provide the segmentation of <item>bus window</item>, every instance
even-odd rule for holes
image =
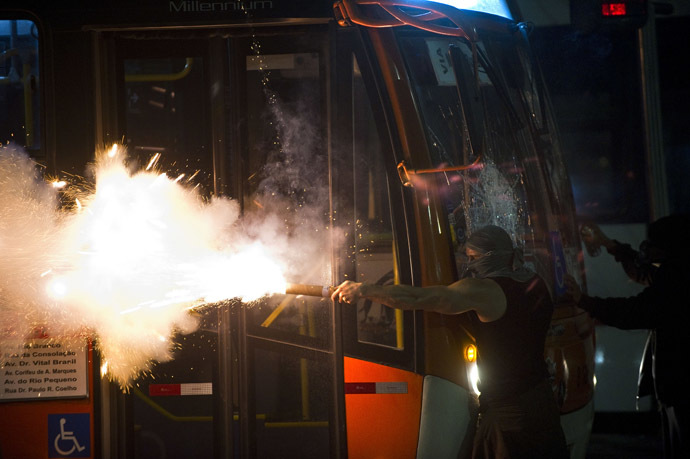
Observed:
[[[152,165],[172,176],[182,177],[185,182],[202,186],[205,192],[212,192],[212,158],[208,142],[209,134],[208,119],[205,115],[208,97],[204,92],[204,60],[199,56],[179,55],[168,57],[155,56],[147,57],[136,56],[123,60],[126,101],[126,144],[129,148],[129,156],[137,159],[142,166]],[[137,49],[131,49],[131,53],[139,53]]]
[[[264,221],[262,228],[274,228],[277,232],[256,237],[273,239],[289,237],[292,245],[282,248],[289,251],[290,266],[286,267],[288,281],[305,284],[328,285],[330,258],[327,236],[328,193],[323,128],[324,90],[324,77],[320,53],[315,50],[307,52],[268,53],[271,43],[262,38],[262,53],[246,55],[246,133],[247,137],[246,176],[243,193],[243,207],[249,221]],[[330,348],[331,299],[275,295],[252,306],[248,311],[250,333],[293,342],[306,343],[322,348]],[[272,222],[264,220],[265,216],[280,217],[280,224],[277,229]],[[275,246],[275,241],[267,240],[268,245]]]
[[[330,456],[329,424],[332,395],[332,366],[328,354],[299,350],[295,352],[285,352],[284,348],[266,343],[260,343],[253,352],[254,368],[253,400],[256,406],[254,429],[256,433],[256,458],[273,458],[277,457],[301,459],[318,459]]]
[[[242,205],[249,232],[256,230],[255,237],[284,252],[286,281],[303,284],[330,285],[330,254],[328,241],[328,187],[326,135],[326,63],[322,47],[327,41],[322,33],[314,31],[273,37],[264,36],[242,42],[241,51],[236,57],[238,66],[243,66],[241,92],[243,112],[240,135],[246,148],[243,152],[240,174]],[[246,430],[252,438],[250,457],[322,458],[331,456],[333,420],[333,305],[330,298],[287,295],[276,295],[243,306],[246,320],[246,331],[248,402],[245,418]]]
[[[457,258],[459,276],[463,270],[460,248],[469,233],[487,224],[495,224],[507,229],[516,244],[525,250],[525,261],[548,280],[553,279],[548,247],[535,245],[547,240],[547,227],[556,223],[537,217],[551,215],[551,189],[545,185],[542,168],[543,159],[535,149],[532,137],[534,131],[542,127],[541,120],[530,123],[523,111],[527,93],[525,79],[530,78],[518,59],[508,60],[500,42],[489,39],[472,44],[460,39],[448,38],[427,39],[411,34],[401,37],[401,42],[425,122],[432,159],[436,167],[469,165],[465,170],[435,174],[443,192]],[[477,96],[460,99],[458,92],[476,92]],[[480,120],[484,126],[470,129],[468,121]],[[513,71],[509,79],[506,75],[505,67]],[[529,101],[531,109],[537,107],[536,101]],[[483,138],[465,138],[478,134]]]
[[[626,29],[616,30],[603,30],[587,35],[585,39],[573,42],[574,28],[565,26],[536,27],[532,39],[547,82],[554,111],[557,115],[578,217],[586,220],[591,219],[600,224],[643,224],[653,219],[650,214],[653,205],[648,196],[649,189],[644,121],[642,103],[643,86],[640,71],[638,31]],[[621,84],[621,74],[629,74],[625,84]],[[669,49],[658,44],[659,52]],[[684,42],[674,35],[674,43]],[[664,127],[668,127],[664,113]],[[684,168],[674,167],[675,172]],[[668,86],[661,84],[662,91]]]
[[[353,91],[354,185],[354,202],[355,220],[354,249],[356,281],[380,284],[392,284],[397,282],[397,278],[387,180],[376,126],[356,58],[353,56]],[[402,311],[393,309],[371,301],[367,300],[358,305],[357,314],[357,341],[400,349],[403,348]]]
[[[172,178],[177,177],[190,187],[199,186],[205,196],[212,191],[212,156],[209,148],[211,133],[208,124],[208,93],[205,79],[207,60],[203,58],[205,49],[202,43],[185,40],[145,40],[114,37],[117,47],[117,73],[119,77],[118,108],[129,159],[136,170],[149,168],[165,173]],[[209,457],[213,454],[214,404],[219,387],[213,366],[218,360],[218,321],[212,307],[195,312],[200,322],[199,330],[190,334],[181,333],[176,337],[172,360],[156,364],[150,374],[145,374],[136,380],[129,396],[130,415],[135,427],[132,437],[132,458],[162,457],[173,451],[180,457]]]
[[[129,392],[134,428],[132,459],[144,459],[166,457],[212,457],[214,445],[214,402],[218,399],[213,394],[218,390],[214,383],[218,339],[215,314],[207,313],[200,317],[200,329],[190,334],[177,336],[172,360],[156,364],[152,372],[139,377]]]
[[[7,20],[0,19],[0,143],[5,144],[12,143],[26,148],[29,152],[38,151],[41,147],[41,112],[39,80],[39,37],[37,25],[33,21],[17,19]]]

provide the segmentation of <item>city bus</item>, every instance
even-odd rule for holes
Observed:
[[[523,251],[526,263],[548,282],[556,305],[544,353],[572,458],[584,458],[593,420],[594,338],[591,319],[564,298],[563,276],[568,272],[584,285],[583,261],[571,190],[546,89],[529,44],[530,25],[521,22],[515,7],[499,1],[467,2],[467,8],[423,0],[253,1],[131,0],[6,2],[0,8],[0,139],[3,149],[22,149],[46,178],[84,177],[96,151],[114,143],[123,145],[134,162],[144,164],[159,154],[158,168],[172,175],[187,173],[203,196],[224,196],[238,203],[248,228],[259,237],[288,240],[289,282],[328,287],[348,279],[381,284],[442,285],[463,276],[462,247],[469,234],[488,223],[504,227]],[[469,457],[477,411],[477,348],[460,315],[393,310],[367,300],[351,307],[314,295],[275,294],[247,304],[232,298],[191,310],[199,327],[176,335],[171,359],[157,363],[123,387],[106,375],[97,336],[87,336],[79,347],[39,326],[20,352],[3,350],[0,444],[1,457],[204,458],[415,458]],[[51,357],[57,353],[70,358],[45,360],[53,373],[70,364],[70,378],[29,377],[14,368],[35,366],[34,355]],[[280,219],[279,232],[257,235],[269,218]]]

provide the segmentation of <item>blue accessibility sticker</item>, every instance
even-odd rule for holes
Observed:
[[[90,413],[68,413],[66,414],[48,414],[48,457],[52,459],[55,458],[86,458],[91,457],[90,432]]]

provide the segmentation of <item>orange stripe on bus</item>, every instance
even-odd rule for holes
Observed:
[[[348,446],[348,456],[355,458],[393,458],[398,459],[415,458],[419,433],[423,376],[407,371],[357,359],[345,357],[344,364],[346,395],[346,411]],[[377,393],[377,382],[382,391]],[[348,393],[348,383],[353,391]]]

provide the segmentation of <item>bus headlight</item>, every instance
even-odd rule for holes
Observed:
[[[477,363],[477,349],[474,344],[470,344],[465,347],[463,354],[469,387],[470,391],[477,395],[481,394],[478,388],[479,377]]]

